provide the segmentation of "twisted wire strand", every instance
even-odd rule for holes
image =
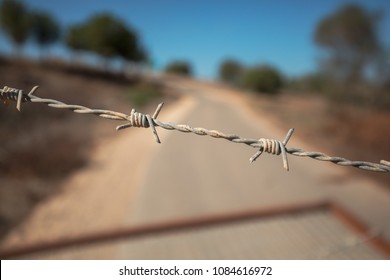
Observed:
[[[42,103],[54,108],[63,109],[68,109],[76,113],[85,114],[93,114],[103,118],[114,120],[126,121],[126,123],[116,127],[117,131],[130,127],[147,128],[151,128],[157,143],[161,143],[155,127],[160,127],[167,130],[174,130],[185,133],[191,133],[202,136],[207,136],[224,139],[234,143],[244,144],[259,149],[250,159],[250,163],[254,161],[264,152],[276,155],[282,154],[284,168],[288,171],[289,169],[287,157],[287,153],[295,156],[306,157],[322,161],[327,161],[344,166],[350,166],[365,170],[380,172],[390,172],[390,161],[381,160],[380,163],[375,163],[363,161],[353,161],[340,157],[329,156],[320,152],[307,152],[300,148],[287,148],[286,145],[295,129],[290,129],[283,141],[263,138],[257,139],[247,139],[234,134],[226,134],[216,130],[210,130],[205,128],[193,127],[183,124],[179,124],[157,120],[158,115],[162,109],[163,103],[159,104],[152,116],[137,112],[133,108],[129,115],[122,113],[109,110],[97,109],[91,109],[87,107],[79,105],[70,105],[57,100],[41,98],[32,94],[37,90],[38,86],[33,87],[28,94],[23,93],[22,90],[4,86],[0,91],[0,99],[6,104],[8,100],[17,102],[17,110],[21,111],[21,104],[25,102]]]

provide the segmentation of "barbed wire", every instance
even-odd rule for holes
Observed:
[[[175,130],[185,133],[192,133],[198,135],[225,139],[231,142],[245,144],[259,150],[250,158],[250,162],[254,161],[264,152],[276,155],[282,154],[283,166],[288,171],[289,169],[287,153],[295,156],[306,157],[322,161],[329,161],[335,164],[346,166],[350,166],[365,170],[380,172],[390,172],[390,162],[382,159],[379,164],[365,161],[354,161],[339,157],[329,156],[320,152],[307,152],[300,148],[287,148],[286,146],[294,131],[292,127],[288,132],[284,140],[280,141],[273,139],[259,138],[261,139],[247,139],[234,134],[226,134],[216,130],[211,130],[204,128],[196,127],[192,127],[188,125],[169,122],[163,122],[157,119],[158,115],[163,107],[163,103],[160,103],[152,116],[140,113],[133,109],[129,115],[122,113],[109,110],[97,109],[92,109],[84,106],[67,104],[57,100],[51,99],[41,98],[32,94],[38,89],[38,86],[33,87],[27,95],[22,90],[5,86],[0,91],[0,98],[5,104],[8,101],[15,101],[17,110],[21,111],[21,104],[25,102],[42,103],[54,108],[63,109],[68,109],[76,113],[85,114],[93,114],[103,118],[122,121],[126,121],[126,123],[116,127],[117,131],[131,127],[146,128],[151,128],[154,136],[157,143],[161,143],[160,139],[156,130],[156,126],[168,130]]]

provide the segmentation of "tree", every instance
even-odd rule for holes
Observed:
[[[123,21],[107,13],[93,15],[86,23],[79,26],[74,26],[68,31],[67,40],[67,44],[73,49],[84,49],[95,53],[103,57],[105,66],[106,68],[110,58],[119,57],[127,61],[139,62],[147,59],[146,53],[140,45],[138,35],[132,29],[128,28]]]
[[[86,26],[81,24],[76,24],[69,26],[65,34],[64,41],[65,39],[65,44],[72,52],[72,59],[73,63],[78,62],[76,61],[80,59],[80,52],[83,51],[87,51],[89,47],[88,45],[88,41],[86,29]]]
[[[226,59],[228,60],[223,61],[220,66],[219,69],[219,76],[220,80],[229,83],[233,85],[238,85],[240,81],[243,72],[243,68],[241,64],[235,60],[231,59]]]
[[[105,64],[107,64],[109,58],[115,57],[116,52],[114,44],[115,37],[118,36],[118,28],[123,24],[109,14],[99,14],[92,16],[86,24],[86,29],[88,41],[88,49],[96,53],[101,56],[106,60]]]
[[[27,9],[21,1],[13,0],[3,0],[0,5],[0,15],[1,27],[13,42],[15,46],[15,51],[18,55],[22,46],[26,41],[29,35],[30,27],[30,18]]]
[[[65,43],[67,47],[76,52],[78,52],[84,50],[88,50],[88,41],[86,29],[84,25],[77,24],[69,27],[66,33],[65,38]]]
[[[353,82],[360,80],[363,76],[366,68],[372,60],[379,49],[379,43],[377,31],[377,26],[379,19],[377,15],[366,10],[361,6],[354,4],[350,4],[341,8],[334,13],[324,18],[318,25],[316,29],[314,38],[316,43],[329,51],[329,57],[326,61],[325,66],[334,77]]]
[[[378,54],[376,67],[377,65],[377,78],[376,80],[379,85],[383,85],[386,84],[390,92],[390,47],[384,47]]]
[[[47,46],[52,44],[59,39],[60,35],[60,29],[59,25],[52,16],[47,13],[38,11],[31,14],[31,23],[32,23],[31,27],[32,35],[35,40],[42,50]]]
[[[123,25],[118,27],[117,33],[113,42],[117,55],[127,62],[144,62],[147,58],[146,52],[140,45],[138,35],[136,32],[128,28]]]
[[[282,85],[282,77],[280,73],[274,68],[270,66],[264,65],[260,65],[246,70],[243,75],[242,82],[244,87],[251,90],[258,92],[271,93],[271,94],[275,93],[279,90]]]
[[[168,64],[165,69],[165,72],[173,74],[176,74],[186,76],[190,76],[192,75],[192,71],[191,66],[188,62],[184,61],[176,60],[178,61],[174,61]]]

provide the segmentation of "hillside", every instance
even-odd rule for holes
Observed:
[[[119,122],[102,119],[92,115],[82,115],[71,113],[66,110],[56,110],[40,104],[29,104],[23,103],[21,113],[15,109],[16,104],[11,102],[5,106],[0,106],[0,140],[2,144],[0,148],[0,237],[15,225],[21,222],[39,202],[53,194],[60,192],[61,181],[77,170],[86,166],[97,142],[107,137],[112,137],[116,135],[115,127]],[[166,91],[161,86],[148,83],[138,77],[126,78],[120,74],[115,74],[88,68],[75,67],[58,62],[37,63],[30,61],[11,61],[1,57],[0,64],[0,76],[1,86],[7,86],[22,89],[27,93],[34,85],[40,85],[35,95],[42,97],[56,99],[66,103],[83,105],[91,108],[110,109],[118,111],[129,112],[132,107],[145,111],[147,105],[152,106],[162,99],[170,100],[174,97],[165,95]]]

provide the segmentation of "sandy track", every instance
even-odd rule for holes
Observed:
[[[255,163],[250,164],[248,159],[256,152],[253,148],[219,139],[177,133],[164,143],[164,149],[157,150],[148,169],[155,176],[147,176],[141,182],[135,203],[128,215],[128,224],[138,224],[160,222],[175,219],[190,219],[196,217],[251,209],[273,207],[319,201],[335,201],[345,208],[371,228],[381,230],[384,237],[390,238],[388,219],[390,212],[390,196],[387,190],[374,182],[349,176],[346,168],[315,160],[289,156],[290,172],[284,170],[281,158],[267,154],[262,155]],[[315,258],[318,250],[327,250],[332,247],[343,248],[346,239],[355,239],[352,233],[331,234],[324,225],[323,231],[317,226],[312,227],[309,223],[303,223],[298,226],[305,234],[320,229],[319,239],[332,236],[334,244],[319,241],[315,250],[309,245],[312,235],[302,234],[299,239],[300,245],[294,249],[281,245],[297,232],[286,233],[266,246],[255,247],[265,238],[272,238],[273,233],[264,236],[262,230],[246,232],[244,240],[234,233],[233,226],[215,234],[211,228],[203,233],[195,230],[182,235],[175,234],[125,241],[115,257],[121,259],[165,259],[198,258],[202,259],[257,258]],[[194,108],[183,121],[187,124],[219,130],[226,133],[234,133],[247,138],[265,137],[283,139],[287,131],[282,131],[273,125],[262,112],[253,113],[244,98],[237,93],[214,86],[189,82],[183,85],[183,91],[194,97],[196,102]],[[328,255],[327,258],[381,258],[380,254],[368,253],[369,249],[364,246],[349,249],[345,255]],[[288,145],[309,150],[319,150],[301,142],[294,134]],[[276,226],[276,233],[284,228]],[[276,253],[266,255],[268,250]]]

